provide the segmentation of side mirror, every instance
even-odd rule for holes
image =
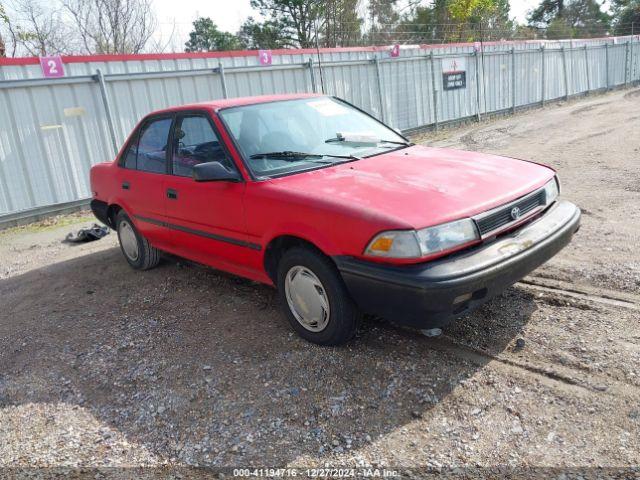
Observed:
[[[200,182],[216,181],[239,182],[242,180],[238,172],[228,169],[219,162],[217,160],[196,165],[193,167],[192,174],[195,181]]]

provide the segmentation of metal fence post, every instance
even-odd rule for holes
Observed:
[[[110,136],[112,143],[114,154],[118,154],[118,146],[114,123],[113,122],[112,112],[110,103],[103,74],[101,70],[97,68],[96,73],[96,78],[98,82],[105,111],[106,118]]]
[[[545,48],[542,44],[540,48],[541,50],[541,102],[541,106],[545,106],[545,89],[546,87],[545,82],[546,70],[545,63],[546,65],[545,54]]]
[[[607,42],[605,45],[605,57],[606,63],[605,61],[606,79],[606,90],[609,90],[610,86],[609,69],[609,45]]]
[[[225,99],[229,98],[228,97],[228,96],[225,73],[224,69],[224,65],[220,62],[219,64],[218,71],[220,78],[221,85],[223,97]]]
[[[584,45],[585,67],[585,72],[586,76],[587,88],[586,93],[589,94],[591,90],[590,71],[589,65],[589,61],[588,48],[586,44]]]
[[[569,54],[568,70],[569,72],[569,82],[570,90],[577,94],[578,90],[575,84],[575,76],[574,53],[573,40],[572,45],[568,52]]]
[[[317,86],[316,82],[314,66],[312,58],[309,58],[308,65],[309,72],[312,90],[313,93],[317,93]]]
[[[480,104],[480,83],[479,64],[480,64],[479,60],[479,56],[477,51],[475,51],[475,65],[476,87],[476,98],[477,110],[476,114],[478,123],[481,121]]]
[[[378,58],[374,56],[373,62],[375,66],[375,71],[379,96],[380,120],[385,123],[386,114],[385,116],[385,110],[383,92],[382,81],[380,67]]]
[[[636,78],[635,74],[636,70],[636,62],[634,54],[634,43],[635,37],[634,32],[635,22],[632,22],[631,39],[631,72],[632,82],[635,83],[637,79]]]
[[[629,41],[626,42],[625,51],[625,78],[624,82],[625,86],[626,87],[628,83],[629,69]]]
[[[434,122],[434,127],[437,132],[438,128],[438,123],[439,122],[438,115],[438,92],[436,88],[435,71],[435,62],[433,50],[430,54],[431,78],[431,83],[433,100]]]
[[[635,83],[636,79],[636,74],[635,70],[636,64],[636,60],[634,56],[633,55],[633,41],[634,41],[636,37],[635,32],[636,22],[631,22],[631,78],[633,79],[633,83]]]
[[[567,100],[569,96],[569,86],[567,69],[566,54],[566,50],[564,44],[561,48],[562,58],[562,63],[564,76],[565,94],[565,100]]]
[[[630,64],[630,72],[631,82],[634,83],[635,81],[635,68],[634,47],[634,42],[633,27],[633,23],[632,26],[632,32],[630,50],[630,55],[631,59]]]
[[[512,107],[511,109],[513,115],[516,109],[516,72],[515,68],[516,64],[515,55],[515,49],[513,46],[511,50],[512,80]]]

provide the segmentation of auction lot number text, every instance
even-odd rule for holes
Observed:
[[[397,471],[377,468],[315,468],[305,469],[287,468],[247,468],[243,469],[233,469],[233,477],[296,477],[298,476],[308,478],[392,478],[400,476]]]

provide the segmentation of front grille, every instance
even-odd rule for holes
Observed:
[[[530,212],[541,206],[545,206],[545,195],[544,188],[525,197],[520,200],[510,203],[475,219],[481,236],[483,237],[487,234],[522,219]],[[511,212],[514,207],[520,208],[520,217],[516,220],[512,219]]]

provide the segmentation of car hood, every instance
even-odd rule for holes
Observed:
[[[552,169],[532,162],[482,153],[422,146],[418,145],[352,162],[271,180],[273,187],[294,190],[301,195],[351,211],[356,210],[384,218],[396,228],[420,228],[475,215],[520,197],[545,184],[555,174]]]

